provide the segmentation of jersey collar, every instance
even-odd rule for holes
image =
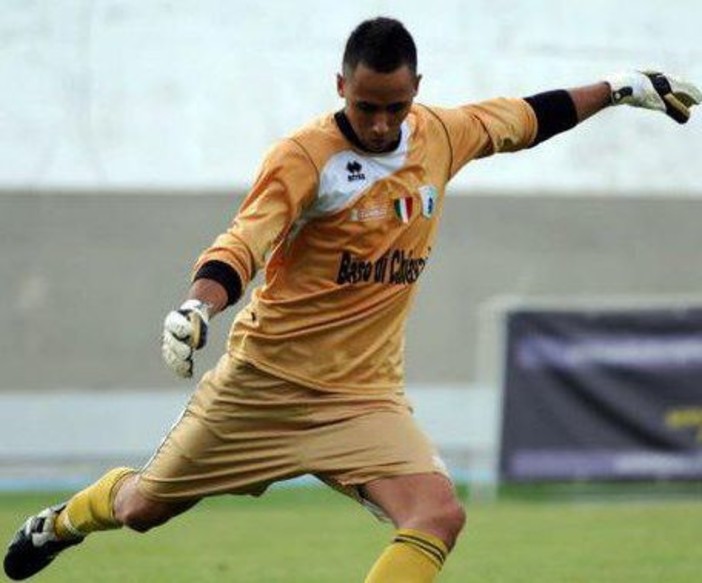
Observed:
[[[397,140],[391,144],[385,149],[379,152],[371,151],[364,146],[354,131],[348,118],[342,109],[334,114],[334,118],[339,129],[344,136],[354,147],[363,152],[376,155],[389,153],[395,151],[402,141],[402,130]]]

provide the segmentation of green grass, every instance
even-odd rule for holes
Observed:
[[[168,524],[143,536],[121,530],[92,536],[81,546],[69,551],[32,581],[48,583],[109,582],[288,583],[359,583],[391,535],[391,527],[379,524],[348,499],[323,488],[276,489],[260,500],[226,497],[209,500]],[[494,504],[468,505],[469,526],[439,579],[440,583],[691,583],[699,580],[702,569],[702,500],[611,502],[546,502],[511,498]],[[0,495],[0,538],[7,541],[26,515],[62,498],[58,495],[5,495]]]

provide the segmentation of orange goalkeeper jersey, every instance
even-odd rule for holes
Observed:
[[[418,281],[430,257],[443,206],[446,184],[468,161],[502,151],[514,151],[531,145],[538,129],[534,112],[523,99],[497,99],[449,110],[414,104],[402,126],[399,146],[389,153],[373,154],[357,149],[341,129],[338,114],[321,117],[275,145],[268,153],[257,178],[231,225],[200,257],[194,269],[213,259],[233,266],[246,286],[260,268],[265,268],[265,282],[253,292],[251,302],[239,312],[230,330],[228,352],[274,375],[321,390],[350,393],[396,391],[403,385],[405,324]]]

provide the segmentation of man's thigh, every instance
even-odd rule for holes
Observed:
[[[349,418],[341,422],[318,428],[304,437],[306,464],[314,474],[327,484],[362,503],[381,519],[394,519],[393,513],[366,494],[365,485],[374,483],[380,480],[410,476],[431,476],[443,483],[450,484],[446,467],[434,445],[418,425],[409,408],[397,403],[377,404],[376,410]]]
[[[338,422],[315,428],[302,437],[305,449],[301,453],[307,458],[305,465],[314,473],[333,478],[343,484],[364,484],[378,478],[399,475],[432,472],[446,473],[446,469],[434,445],[419,427],[409,411],[391,409],[368,412]]]
[[[140,494],[152,500],[168,502],[190,500],[223,493],[260,495],[273,482],[308,473],[314,474],[327,483],[359,500],[359,486],[380,478],[409,474],[432,473],[446,474],[446,469],[434,446],[418,426],[404,397],[395,395],[343,395],[314,390],[273,376],[250,365],[224,356],[214,370],[205,374],[184,413],[142,471],[138,485]]]
[[[253,366],[224,356],[216,368],[204,375],[188,406],[142,471],[138,483],[139,492],[146,498],[156,501],[171,502],[195,499],[218,494],[262,494],[270,483],[301,474],[299,459],[293,447],[295,436],[299,431],[304,410],[296,407],[294,398],[297,388],[283,380],[260,373]]]

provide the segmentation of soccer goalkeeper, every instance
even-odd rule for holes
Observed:
[[[403,348],[405,323],[420,277],[430,257],[443,208],[446,185],[466,164],[478,158],[533,147],[611,105],[625,104],[662,112],[682,124],[702,97],[698,88],[657,72],[633,72],[579,88],[545,92],[525,98],[501,98],[454,108],[433,107],[414,103],[420,84],[414,40],[400,22],[385,17],[361,22],[348,39],[336,88],[345,105],[339,112],[320,117],[275,145],[266,156],[257,179],[230,226],[200,257],[195,266],[188,299],[165,319],[162,350],[165,362],[178,376],[192,376],[194,352],[205,345],[210,318],[237,302],[257,271],[265,269],[265,280],[234,320],[226,352],[214,369],[204,374],[183,414],[147,464],[142,469],[116,468],[67,501],[29,518],[10,543],[3,565],[10,579],[26,579],[44,568],[64,549],[77,545],[93,532],[126,526],[141,533],[162,524],[208,496],[223,494],[261,495],[272,482],[310,473],[394,523],[395,535],[367,574],[366,583],[429,583],[435,580],[464,525],[465,514],[436,448],[416,424],[403,391]]]

